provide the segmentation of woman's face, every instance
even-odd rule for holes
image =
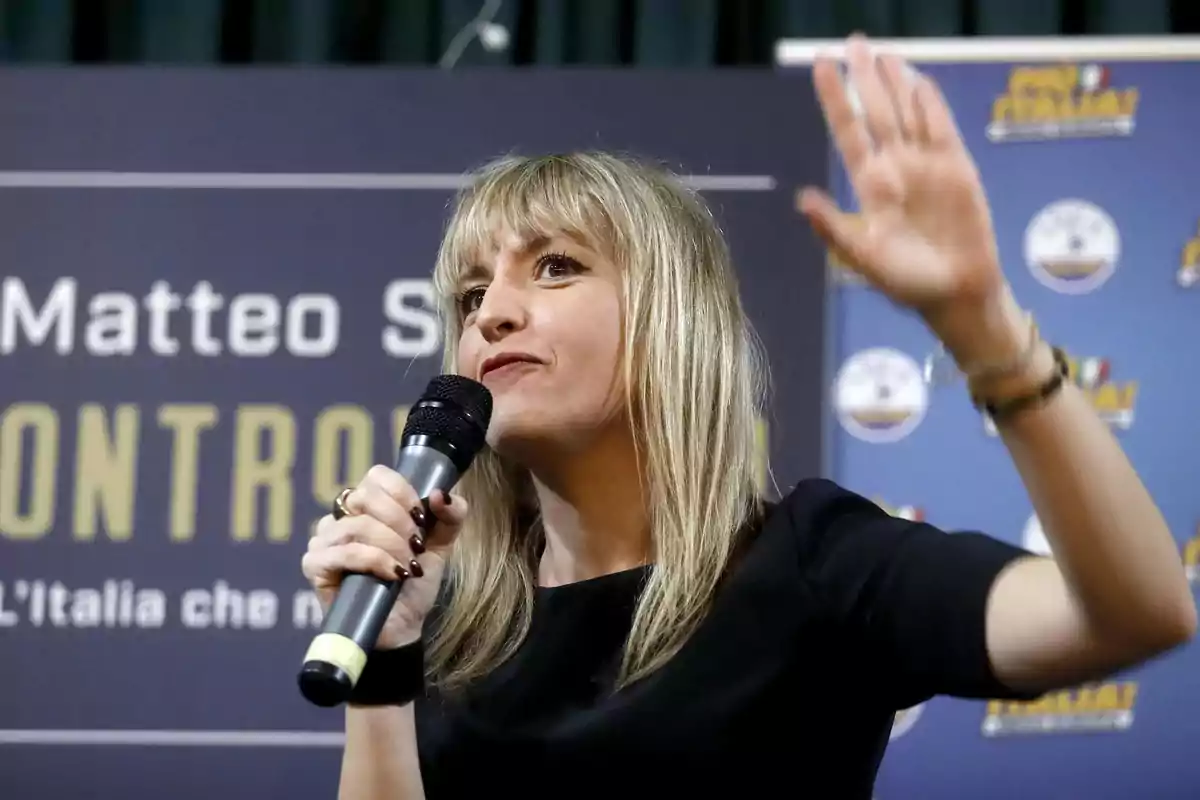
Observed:
[[[522,460],[522,454],[550,445],[556,449],[585,447],[598,431],[616,416],[624,397],[620,380],[621,320],[621,282],[618,268],[608,259],[566,235],[525,242],[506,235],[497,239],[498,245],[464,273],[457,291],[457,306],[464,325],[458,349],[458,372],[482,382],[493,394],[493,412],[487,440],[495,451]]]

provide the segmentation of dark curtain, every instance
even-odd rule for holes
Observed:
[[[0,59],[24,63],[369,64],[434,65],[451,61],[460,65],[615,65],[691,67],[770,64],[774,41],[784,37],[840,37],[856,29],[880,37],[988,35],[1155,34],[1200,31],[1200,3],[1195,0],[0,0]],[[494,13],[493,21],[507,33],[489,47],[469,33],[481,11]]]

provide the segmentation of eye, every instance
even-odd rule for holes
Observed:
[[[465,318],[478,310],[483,298],[487,287],[479,286],[467,289],[459,293],[456,297],[457,307],[461,318]]]
[[[542,256],[536,263],[536,271],[539,279],[544,278],[553,280],[569,277],[580,273],[584,269],[582,264],[576,260],[562,253],[555,253]]]

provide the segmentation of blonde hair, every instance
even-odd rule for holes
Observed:
[[[648,506],[654,564],[639,598],[617,678],[618,689],[662,667],[685,643],[705,615],[734,552],[739,532],[759,510],[757,424],[767,376],[759,342],[743,310],[728,247],[708,207],[695,193],[664,169],[612,154],[587,152],[536,157],[504,157],[481,168],[458,197],[437,260],[433,279],[443,307],[446,370],[455,371],[462,325],[453,301],[459,274],[504,231],[526,239],[557,235],[582,237],[624,270],[624,385]],[[488,450],[479,455],[459,486],[472,511],[450,558],[446,603],[429,644],[430,678],[444,688],[459,687],[486,674],[514,653],[528,631],[533,607],[540,526],[531,527],[521,501],[528,497],[529,477]]]

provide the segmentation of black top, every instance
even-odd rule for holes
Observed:
[[[513,658],[454,702],[431,697],[417,701],[418,748],[427,798],[516,797],[549,798],[714,797],[732,790],[738,797],[792,786],[791,797],[869,798],[895,713],[938,694],[980,699],[1029,697],[1002,686],[993,674],[985,649],[985,605],[996,573],[1026,551],[978,533],[945,533],[930,525],[894,518],[870,501],[825,480],[807,480],[771,509],[720,591],[708,618],[671,662],[653,675],[615,694],[610,690],[646,567],[539,591],[528,638]]]

